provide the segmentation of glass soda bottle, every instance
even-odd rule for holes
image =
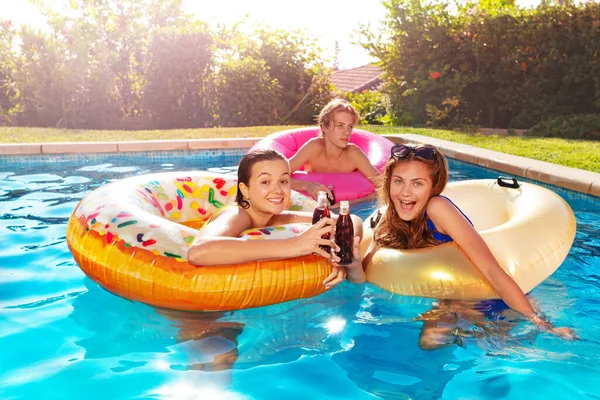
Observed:
[[[354,233],[352,220],[349,211],[349,201],[340,201],[340,211],[337,219],[336,226],[335,241],[340,249],[337,254],[340,259],[339,264],[346,265],[351,264],[353,260],[353,249]]]
[[[331,183],[327,185],[327,187],[331,192],[331,197],[328,196],[328,200],[329,200],[331,206],[332,206],[336,203],[334,189],[335,191],[335,187],[333,183],[332,185]]]
[[[314,211],[313,216],[312,223],[314,224],[324,217],[328,218],[330,217],[330,213],[327,196],[327,192],[323,191],[318,192],[317,206]],[[320,248],[329,253],[332,251],[330,246],[321,245]],[[328,233],[322,236],[323,239],[330,239],[330,234]]]

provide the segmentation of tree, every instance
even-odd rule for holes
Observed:
[[[149,47],[146,74],[146,83],[144,91],[144,107],[153,122],[152,126],[160,128],[187,128],[212,125],[212,103],[214,92],[211,88],[209,78],[213,69],[212,38],[205,25],[200,23],[196,23],[184,29],[164,29],[155,33]]]
[[[216,77],[216,90],[218,102],[218,114],[217,123],[222,126],[246,126],[269,125],[274,124],[278,119],[279,105],[279,99],[282,89],[277,80],[272,78],[269,74],[264,61],[250,58],[246,58],[239,60],[231,60],[222,64],[219,73]]]
[[[14,108],[15,98],[17,94],[14,84],[15,60],[15,55],[13,51],[13,46],[15,33],[11,21],[0,21],[0,125],[12,124],[11,115],[15,112]]]
[[[248,58],[254,60],[262,60],[270,78],[276,80],[281,88],[278,95],[276,119],[272,123],[314,123],[315,117],[323,106],[331,99],[332,87],[328,79],[329,71],[324,65],[315,41],[300,31],[291,32],[280,30],[275,30],[265,26],[256,27],[248,33],[243,21],[228,29],[224,28],[219,33],[219,59],[228,62],[232,60],[242,60]]]

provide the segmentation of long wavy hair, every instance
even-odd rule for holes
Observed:
[[[433,187],[429,198],[439,195],[444,189],[448,180],[448,165],[445,157],[438,149],[430,145],[421,145],[420,147],[427,147],[435,150],[433,159],[426,159],[416,156],[413,152],[400,159],[391,156],[386,165],[384,173],[380,179],[378,191],[380,206],[386,206],[378,224],[374,230],[374,238],[378,246],[395,249],[418,249],[437,245],[441,242],[434,238],[425,221],[425,206],[413,221],[404,221],[398,215],[390,196],[390,188],[393,170],[397,165],[411,161],[422,162],[428,166]]]
[[[249,186],[249,182],[252,175],[252,170],[255,164],[264,161],[274,161],[281,160],[287,163],[288,161],[285,156],[276,150],[270,149],[260,149],[248,153],[241,158],[238,168],[238,178],[236,198],[236,203],[242,208],[247,209],[250,207],[250,203],[245,199],[240,189],[240,183],[243,183],[247,186]]]

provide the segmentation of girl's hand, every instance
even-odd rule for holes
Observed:
[[[569,328],[565,327],[560,327],[556,328],[552,328],[549,332],[563,339],[570,340],[575,340],[579,339],[579,336]]]
[[[355,283],[360,283],[366,281],[366,276],[363,268],[362,261],[359,248],[360,240],[360,236],[355,236],[353,242],[353,260],[350,264],[346,265],[340,265],[335,262],[334,265],[344,267],[347,271],[348,280]],[[339,247],[337,247],[337,251],[339,251]]]
[[[300,256],[310,254],[315,254],[334,261],[339,261],[339,257],[334,254],[331,254],[320,248],[320,246],[330,246],[332,250],[338,248],[331,239],[323,239],[322,236],[329,233],[330,237],[334,237],[334,223],[332,219],[328,218],[322,218],[321,220],[299,235],[291,240],[292,242],[292,256]]]
[[[346,278],[347,274],[347,269],[343,266],[341,266],[336,263],[332,264],[333,268],[331,273],[323,282],[326,290],[328,290],[340,283]]]
[[[570,328],[564,327],[553,327],[552,324],[541,317],[537,314],[533,314],[529,316],[528,315],[528,319],[541,330],[555,335],[563,339],[570,340],[574,340],[579,338]]]

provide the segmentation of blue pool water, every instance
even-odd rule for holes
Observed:
[[[101,289],[80,271],[64,242],[67,219],[78,201],[89,191],[109,181],[143,173],[170,170],[205,169],[235,165],[244,151],[216,150],[211,152],[0,158],[0,399],[139,399],[143,398],[204,399],[519,399],[577,398],[600,399],[600,338],[600,199],[553,188],[570,203],[578,219],[576,243],[561,268],[529,295],[555,324],[572,327],[582,339],[571,343],[533,329],[532,325],[512,315],[480,321],[461,320],[459,328],[472,334],[459,336],[444,349],[422,351],[418,345],[423,323],[414,319],[437,305],[434,300],[393,295],[370,285],[355,285],[345,282],[322,296],[266,307],[221,314],[169,313],[123,299]],[[496,177],[499,173],[451,160],[451,180]],[[364,217],[373,209],[373,202],[352,209]]]

